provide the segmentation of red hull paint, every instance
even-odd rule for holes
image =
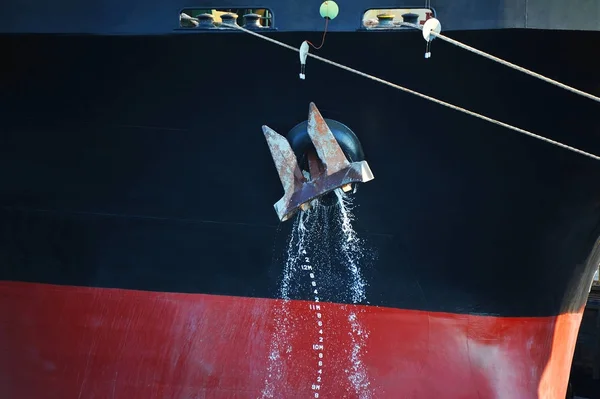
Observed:
[[[322,303],[320,311],[322,318],[318,320],[309,302],[288,301],[289,328],[283,334],[274,321],[283,305],[282,301],[221,296],[180,294],[85,288],[23,283],[0,282],[0,391],[5,398],[99,398],[151,399],[156,398],[260,398],[267,378],[276,398],[313,398],[318,366],[318,353],[324,353],[319,398],[520,398],[564,398],[574,346],[581,317],[581,313],[542,318],[499,318]],[[351,359],[355,345],[366,334],[353,334],[349,316],[353,312],[368,337],[356,358],[363,362],[357,366]],[[349,376],[356,378],[364,366],[369,389],[356,389]],[[273,341],[279,342],[284,351],[282,360],[269,360]],[[313,346],[318,340],[317,320],[323,321],[323,350],[314,350]]]

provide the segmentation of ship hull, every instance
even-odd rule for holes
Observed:
[[[313,395],[317,368],[313,295],[301,289],[288,301],[281,301],[280,284],[291,223],[278,224],[273,205],[283,193],[260,127],[266,124],[282,134],[307,118],[309,102],[314,101],[324,116],[349,125],[360,139],[376,179],[360,187],[356,197],[355,228],[376,256],[362,267],[367,297],[356,304],[336,278],[321,280],[325,339],[321,397],[365,397],[347,376],[357,333],[348,319],[354,313],[369,336],[360,346],[372,398],[559,398],[564,396],[577,330],[598,257],[592,253],[600,231],[600,167],[598,162],[427,102],[313,60],[306,65],[306,81],[299,81],[297,54],[241,33],[160,37],[2,36],[10,63],[3,63],[0,165],[0,297],[3,370],[0,389],[14,397],[253,398],[272,388],[274,398]],[[417,32],[392,34],[332,33],[320,55],[592,152],[600,153],[596,104],[445,44],[434,43],[432,59],[423,60],[424,43]],[[597,90],[589,80],[600,60],[557,64],[556,57],[575,59],[598,40],[596,33],[503,31],[456,33],[455,38],[584,89]],[[272,316],[287,305],[292,329],[287,339],[277,338],[281,323]],[[290,356],[270,366],[271,343],[281,339]],[[315,34],[283,33],[273,37],[295,45]],[[340,261],[331,273],[343,279],[344,265]],[[279,368],[282,374],[274,378],[268,367]]]
[[[207,398],[314,397],[315,392],[326,398],[565,398],[566,385],[557,383],[568,376],[581,313],[547,317],[490,317],[328,303],[320,304],[321,319],[315,318],[314,303],[198,294],[179,294],[3,282],[0,286],[4,393],[11,397],[62,398]],[[352,315],[358,315],[361,329],[369,335],[360,345],[348,332],[353,330]],[[279,335],[278,311],[286,306],[289,330],[284,338]],[[287,347],[279,359],[272,360],[273,343],[277,339]],[[316,321],[323,320],[323,350],[313,349],[318,340]],[[361,363],[357,366],[354,358],[360,355]]]

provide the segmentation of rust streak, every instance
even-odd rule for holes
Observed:
[[[325,167],[326,173],[330,175],[350,165],[342,150],[330,129],[314,103],[311,103],[309,107],[308,134],[313,142],[318,155]]]

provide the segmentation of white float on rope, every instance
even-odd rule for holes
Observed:
[[[304,80],[305,78],[305,71],[306,61],[309,50],[309,45],[307,41],[304,41],[300,47],[299,51],[299,55],[301,64],[301,71],[299,75],[300,79]]]
[[[427,43],[426,49],[425,58],[430,58],[431,56],[430,46],[433,39],[435,39],[435,35],[430,34],[432,33],[439,34],[441,31],[441,24],[439,20],[435,18],[430,18],[424,23],[422,31],[423,36]]]

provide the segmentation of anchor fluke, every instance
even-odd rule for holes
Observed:
[[[307,152],[308,170],[302,170],[295,153],[287,139],[267,126],[263,126],[263,132],[266,139],[284,190],[284,195],[274,206],[280,220],[285,221],[289,219],[299,210],[304,211],[310,208],[314,200],[338,188],[346,192],[352,191],[353,184],[367,182],[374,178],[369,166],[365,160],[350,162],[347,158],[327,123],[317,108],[314,103],[310,103],[307,127],[307,133],[314,147],[313,151]]]
[[[264,124],[263,132],[267,141],[273,159],[285,192],[293,192],[307,180],[303,175],[299,166],[295,155],[289,143],[285,137],[279,134],[269,127]]]

